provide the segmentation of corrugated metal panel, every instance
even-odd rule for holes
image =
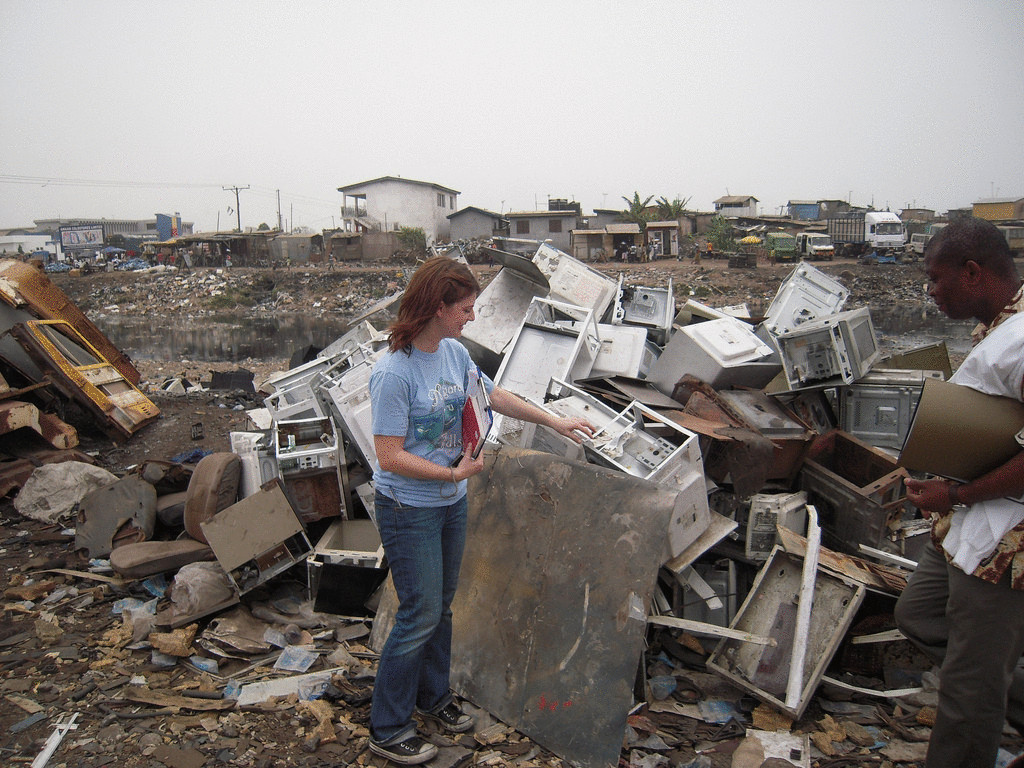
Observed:
[[[981,202],[973,204],[973,212],[976,217],[990,220],[1009,219],[1014,217],[1014,201],[1000,201],[998,202]]]

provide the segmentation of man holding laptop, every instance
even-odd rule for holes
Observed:
[[[932,520],[932,540],[896,606],[896,622],[903,633],[941,665],[938,709],[927,756],[927,768],[994,766],[1005,720],[1024,732],[1024,672],[1015,670],[1024,646],[1024,447],[1003,464],[964,483],[943,479],[907,480],[907,499]],[[975,346],[950,381],[985,393],[1024,402],[1024,290],[1005,237],[993,224],[975,217],[950,223],[929,242],[924,254],[929,293],[941,311],[952,319],[977,319],[980,323],[972,334]],[[1017,443],[1024,446],[1024,434],[1017,434]],[[958,434],[948,434],[948,441],[958,441]]]

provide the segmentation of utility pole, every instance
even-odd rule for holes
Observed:
[[[239,194],[240,190],[245,190],[249,189],[249,184],[244,187],[240,187],[236,186],[232,187],[222,187],[226,191],[234,191],[236,198],[237,232],[241,232],[240,215]]]
[[[280,196],[280,191],[278,188],[277,192],[278,212],[278,232],[282,231],[281,201]]]

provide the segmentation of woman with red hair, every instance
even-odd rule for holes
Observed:
[[[466,537],[467,478],[483,470],[483,455],[472,458],[473,446],[463,445],[461,418],[471,375],[479,372],[465,347],[457,341],[465,324],[474,319],[474,304],[480,288],[468,266],[440,255],[428,260],[414,274],[404,294],[396,321],[390,328],[389,350],[374,367],[370,382],[373,435],[379,468],[374,473],[376,520],[399,601],[395,622],[381,655],[373,693],[370,750],[400,764],[424,763],[437,755],[437,748],[417,735],[413,718],[414,710],[453,733],[469,731],[475,722],[457,704],[449,688],[453,601]],[[582,419],[555,416],[496,386],[484,375],[480,375],[494,411],[518,419],[543,424],[578,442],[595,428]]]

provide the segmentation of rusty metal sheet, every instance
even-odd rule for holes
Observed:
[[[345,516],[345,506],[342,496],[342,483],[338,467],[330,467],[295,471],[281,475],[291,502],[297,516],[303,523],[308,524],[324,518]]]
[[[112,365],[117,369],[126,380],[137,386],[140,380],[140,374],[128,357],[114,346],[100,330],[43,272],[28,264],[12,259],[0,260],[0,299],[13,307],[27,305],[34,316],[47,320],[62,320],[73,326]]]
[[[589,768],[617,765],[638,665],[643,652],[646,621],[664,550],[664,535],[679,494],[639,477],[538,452],[506,448],[488,456],[486,470],[470,480],[469,527],[459,590],[455,598],[452,684],[456,691],[572,764]]]
[[[55,387],[67,397],[81,404],[110,436],[116,439],[126,439],[159,416],[159,409],[119,371],[71,325],[63,321],[31,321],[12,325],[10,332],[38,366],[47,372]]]

